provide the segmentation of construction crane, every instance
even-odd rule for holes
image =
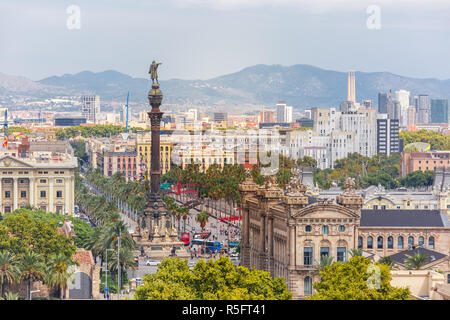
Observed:
[[[128,120],[129,108],[128,110],[129,106],[128,107],[129,99],[129,93],[128,91],[127,97],[126,112],[126,131],[125,131],[127,134],[128,126]]]

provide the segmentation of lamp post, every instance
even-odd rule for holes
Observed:
[[[112,249],[106,249],[106,275],[105,284],[105,288],[108,288],[108,281],[107,283],[108,276],[107,278],[108,272],[108,251],[115,251]],[[107,298],[108,296],[109,289],[107,292]],[[108,297],[107,300],[109,300]]]

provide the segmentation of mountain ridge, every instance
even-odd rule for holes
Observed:
[[[346,100],[347,88],[347,72],[343,72],[325,69],[310,65],[298,64],[290,66],[258,64],[244,68],[239,71],[203,80],[185,80],[179,79],[159,80],[164,93],[164,103],[214,106],[233,105],[274,105],[280,100],[285,100],[288,104],[297,108],[316,107],[338,107],[341,101]],[[151,83],[149,79],[132,77],[126,74],[113,70],[107,70],[100,72],[94,72],[85,70],[74,74],[65,74],[61,76],[52,76],[36,81],[14,76],[16,82],[4,80],[4,75],[0,73],[0,87],[10,92],[28,92],[32,94],[42,90],[41,94],[77,95],[90,94],[99,94],[103,101],[121,101],[129,90],[136,102],[147,103],[146,98]],[[355,71],[357,101],[364,99],[372,99],[376,105],[378,92],[388,92],[402,89],[410,91],[412,95],[429,94],[431,98],[450,98],[450,79],[446,80],[431,78],[411,78],[384,71],[380,72],[367,72]],[[24,83],[24,90],[20,91],[20,78]]]

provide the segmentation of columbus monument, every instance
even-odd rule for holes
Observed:
[[[167,210],[161,197],[160,188],[160,178],[161,174],[160,165],[160,124],[163,112],[159,111],[163,96],[159,86],[157,69],[160,64],[153,61],[150,67],[149,74],[151,75],[152,85],[151,89],[148,94],[149,103],[152,108],[148,113],[151,123],[151,161],[150,184],[146,183],[146,205],[143,211],[139,214],[136,228],[133,236],[140,251],[150,257],[159,259],[170,256],[176,256],[182,258],[188,258],[189,254],[183,243],[178,238],[177,232],[174,226],[174,220]]]

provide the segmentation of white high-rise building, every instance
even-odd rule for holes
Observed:
[[[395,91],[395,100],[399,101],[400,107],[400,111],[399,109],[400,116],[399,121],[400,119],[400,125],[402,126],[406,126],[408,121],[408,108],[410,105],[410,92],[405,90],[397,90],[399,91]]]
[[[82,113],[84,117],[85,117],[87,122],[94,123],[98,123],[98,119],[100,112],[100,96],[96,95],[91,95],[87,96],[82,96]]]
[[[286,109],[286,116],[285,120],[287,120],[284,122],[288,123],[292,123],[293,121],[293,107],[291,106],[287,106]]]
[[[353,71],[349,71],[348,74],[348,94],[347,101],[349,101],[355,103],[356,101],[355,79],[355,72]]]
[[[279,123],[290,123],[292,122],[293,114],[293,109],[291,106],[287,106],[285,102],[281,101],[277,104],[276,109],[276,121]]]

